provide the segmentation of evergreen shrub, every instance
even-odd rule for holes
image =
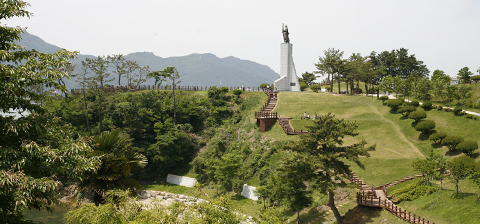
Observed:
[[[411,106],[418,107],[419,105],[419,101],[415,100],[412,100],[410,103]]]
[[[389,99],[388,96],[382,96],[378,98],[380,99],[378,100],[382,100],[382,104],[385,105],[385,101]]]
[[[416,107],[414,106],[405,106],[400,108],[396,111],[399,113],[403,114],[403,116],[408,117],[410,113],[416,110]]]
[[[447,134],[442,132],[438,132],[433,134],[431,134],[429,139],[435,143],[438,144],[440,144],[443,139],[444,138],[448,135]]]
[[[462,137],[458,136],[453,136],[447,135],[446,137],[442,139],[441,143],[446,146],[448,147],[449,151],[453,151],[456,150],[457,145],[463,141],[464,139]]]
[[[478,149],[478,143],[475,141],[474,141],[467,140],[462,142],[457,145],[457,149],[466,155],[471,156],[476,149]]]
[[[317,93],[318,93],[320,89],[321,92],[321,86],[319,85],[311,85],[310,88],[311,90]]]
[[[427,101],[423,103],[421,107],[425,109],[431,109],[433,105],[431,101]]]
[[[414,111],[409,114],[408,118],[415,120],[415,122],[417,122],[427,117],[427,115],[425,111]]]
[[[459,107],[455,107],[453,110],[454,115],[461,116],[459,115],[463,115],[462,112],[463,112],[462,108]]]
[[[421,132],[423,133],[427,133],[434,129],[435,127],[435,122],[431,120],[424,120],[419,122],[418,122],[415,127],[416,130]]]
[[[397,111],[399,107],[403,104],[403,100],[397,99],[390,99],[386,101],[386,105],[391,108],[392,111]]]
[[[416,181],[416,182],[406,185],[405,186],[400,188],[393,191],[392,192],[392,196],[396,198],[399,202],[404,201],[411,201],[415,199],[419,198],[422,196],[430,195],[436,191],[436,187],[427,184],[423,184],[423,182],[421,181]]]

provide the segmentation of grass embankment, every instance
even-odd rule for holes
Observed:
[[[421,134],[412,127],[412,120],[404,118],[401,114],[392,114],[387,106],[382,106],[382,102],[373,97],[357,96],[338,96],[330,94],[302,93],[285,93],[279,93],[279,101],[274,111],[278,112],[281,116],[292,117],[291,124],[297,130],[304,129],[313,121],[299,119],[305,111],[312,117],[315,112],[319,115],[331,112],[339,118],[355,121],[359,126],[357,130],[360,134],[354,139],[359,140],[364,139],[370,144],[376,144],[377,151],[371,152],[371,158],[362,158],[364,169],[352,163],[352,170],[368,184],[379,185],[418,173],[411,166],[412,162],[425,157],[432,149],[450,159],[457,154],[449,154],[446,148],[433,145],[428,139],[428,135]],[[400,206],[410,211],[437,223],[475,223],[479,218],[477,217],[478,211],[470,207],[475,206],[474,200],[479,190],[466,181],[462,181],[461,187],[467,194],[465,199],[453,199],[446,201],[451,193],[452,186],[447,185],[447,190],[410,202],[402,202]],[[427,112],[427,119],[436,121],[436,131],[445,132],[450,135],[458,135],[470,140],[480,140],[480,122],[458,116],[442,111],[431,110]],[[384,223],[386,211],[377,212],[368,210],[368,214],[363,213],[359,216],[355,211],[366,210],[352,205],[346,213],[346,217],[356,219],[361,217],[362,223]],[[299,137],[283,137],[284,133],[275,129],[282,129],[277,125],[266,134],[273,138],[294,140]],[[397,218],[388,218],[390,224]],[[351,139],[347,139],[346,143],[352,143]],[[460,215],[463,218],[455,218]],[[473,215],[469,215],[471,210]]]

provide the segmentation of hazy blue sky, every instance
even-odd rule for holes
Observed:
[[[100,55],[123,54],[146,51],[162,57],[181,56],[196,53],[212,53],[220,57],[232,56],[266,65],[279,73],[280,45],[283,40],[281,30],[282,23],[288,24],[294,59],[298,75],[306,71],[316,71],[314,64],[327,48],[335,48],[344,51],[346,58],[353,53],[360,53],[365,56],[372,51],[378,52],[405,47],[420,60],[424,61],[430,71],[441,69],[451,76],[455,76],[460,68],[467,66],[478,75],[476,71],[480,66],[480,1],[474,0],[300,0],[293,1],[281,0],[245,0],[239,1],[219,0],[26,0],[32,5],[27,9],[34,14],[30,19],[14,19],[7,21],[7,25],[27,27],[29,32],[54,45],[84,54]]]

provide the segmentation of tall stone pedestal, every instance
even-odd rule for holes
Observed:
[[[292,53],[292,44],[288,43],[281,43],[281,56],[280,61],[281,59],[280,65],[281,63],[280,72],[280,78],[274,81],[274,85],[277,91],[300,91],[300,87],[293,60]]]

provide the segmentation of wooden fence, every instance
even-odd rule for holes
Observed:
[[[150,90],[148,89],[155,90],[153,89],[160,90],[173,90],[173,87],[170,85],[159,86],[151,85],[147,85],[129,86],[131,87],[120,85],[109,85],[105,86],[105,92],[120,91],[127,91],[146,90]],[[189,91],[209,91],[207,90],[214,86],[177,86],[176,85],[175,90]],[[235,89],[240,89],[244,91],[253,92],[259,92],[264,91],[262,88],[258,87],[226,87],[230,90],[228,91],[232,91]],[[73,88],[75,89],[71,89],[71,94],[77,94],[81,93],[82,89],[80,88]],[[222,87],[217,87],[220,88]]]
[[[372,207],[379,207],[384,208],[399,218],[413,224],[435,224],[431,222],[420,217],[415,214],[412,214],[394,204],[394,203],[387,199],[375,198],[374,193],[370,192],[364,193],[366,192],[357,192],[357,204]]]
[[[255,117],[258,118],[278,118],[278,116],[277,112],[272,112],[262,111],[258,111],[256,112],[255,113]]]

